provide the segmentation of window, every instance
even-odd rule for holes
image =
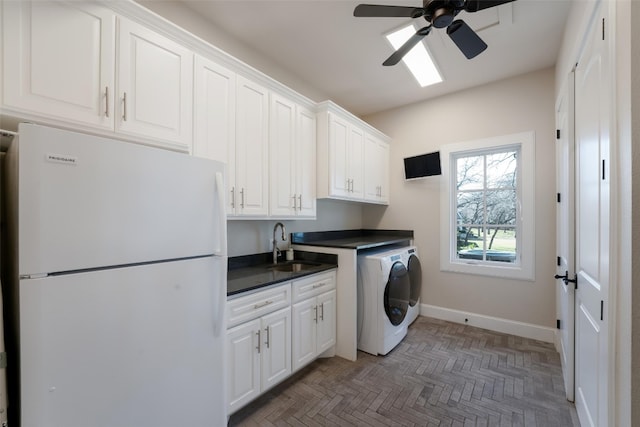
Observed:
[[[534,172],[534,136],[532,132],[449,145],[441,149],[444,176],[441,202],[443,219],[441,265],[441,270],[530,280],[534,278]]]

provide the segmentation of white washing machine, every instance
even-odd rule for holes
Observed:
[[[397,346],[406,335],[408,326],[407,315],[409,310],[410,288],[409,274],[405,264],[408,248],[401,248],[366,254],[358,256],[357,294],[358,304],[358,349],[376,355],[384,355]]]

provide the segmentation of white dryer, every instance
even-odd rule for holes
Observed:
[[[397,346],[406,335],[408,325],[407,316],[409,308],[410,290],[410,283],[409,274],[405,263],[407,248],[400,248],[362,255],[358,256],[358,284],[357,288],[358,308],[357,316],[358,320],[358,349],[375,355],[379,354],[384,355]]]
[[[422,271],[420,261],[418,255],[417,247],[413,246],[406,248],[406,252],[404,252],[403,259],[409,275],[410,285],[410,290],[409,305],[407,317],[407,321],[408,325],[414,322],[417,318],[420,312],[421,293],[422,285]]]

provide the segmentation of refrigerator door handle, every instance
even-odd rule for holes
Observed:
[[[213,254],[217,256],[226,256],[227,252],[226,215],[225,195],[223,174],[220,172],[216,172],[216,189],[218,197],[218,222],[219,228],[219,248]]]

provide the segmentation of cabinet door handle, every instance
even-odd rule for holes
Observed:
[[[231,190],[231,207],[234,208],[235,208],[235,187],[232,187]]]
[[[349,193],[350,189],[350,179],[347,179],[346,182],[346,187],[347,187],[346,189]]]
[[[259,329],[256,333],[256,334],[258,338],[258,346],[256,348],[259,354],[261,351],[261,330]]]
[[[109,118],[109,90],[107,85],[105,88],[105,117]]]
[[[125,91],[123,94],[123,121],[127,121],[127,96]]]
[[[266,336],[266,340],[265,342],[267,350],[270,346],[270,327],[266,327],[268,328],[265,328]]]
[[[302,197],[301,193],[298,197],[299,202],[298,203],[298,209],[301,210],[302,210]]]
[[[241,198],[240,208],[244,208],[245,204],[245,189],[243,188],[241,188],[240,192]]]
[[[294,212],[297,208],[297,203],[296,205],[297,199],[297,198],[295,194],[292,196],[293,202],[293,206]]]
[[[317,305],[313,307],[314,311],[314,320],[317,324],[318,320],[318,314]]]
[[[354,190],[354,179],[351,179],[351,192],[355,191]]]
[[[322,303],[320,307],[321,307],[320,318],[320,320],[324,321],[324,303]]]
[[[254,309],[258,309],[271,304],[274,302],[272,300],[268,300],[262,303],[259,303],[254,305]]]

